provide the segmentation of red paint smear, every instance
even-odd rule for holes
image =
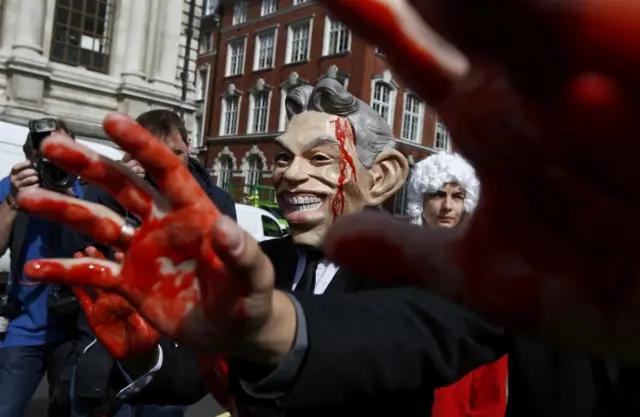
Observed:
[[[223,408],[229,408],[233,400],[228,391],[228,366],[225,359],[220,356],[214,355],[207,355],[199,354],[197,357],[200,372],[205,382],[213,396]]]
[[[341,159],[340,162],[340,174],[338,180],[336,196],[334,198],[332,202],[332,207],[333,221],[335,222],[338,216],[343,214],[345,209],[344,185],[346,180],[347,168],[350,168],[352,172],[354,180],[357,183],[356,171],[354,162],[351,156],[348,152],[346,148],[348,137],[355,147],[355,140],[349,129],[348,121],[340,118],[330,122],[335,124],[335,136],[340,146]]]

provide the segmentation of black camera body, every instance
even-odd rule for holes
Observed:
[[[74,184],[78,178],[59,168],[41,155],[40,151],[40,147],[43,140],[61,127],[56,119],[50,118],[41,119],[28,121],[29,132],[31,143],[36,156],[33,162],[33,167],[38,173],[42,187],[48,189],[61,192],[66,190]]]

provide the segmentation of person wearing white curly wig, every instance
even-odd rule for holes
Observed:
[[[477,205],[480,191],[480,184],[473,167],[459,154],[446,152],[441,152],[416,163],[408,185],[408,204],[407,213],[410,217],[413,224],[450,228],[456,227],[466,215],[472,213]]]
[[[472,166],[461,156],[455,153],[440,152],[417,163],[408,184],[408,212],[412,223],[431,227],[454,228],[476,209],[480,192],[480,183]],[[453,384],[435,391],[432,417],[466,417],[471,415],[485,417],[503,417],[506,409],[507,359],[506,355],[497,361],[482,366],[472,371]]]

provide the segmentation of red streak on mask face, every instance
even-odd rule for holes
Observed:
[[[357,180],[355,166],[353,159],[346,148],[348,139],[351,139],[352,144],[355,146],[355,140],[349,129],[349,126],[347,121],[341,118],[331,122],[331,123],[335,124],[335,136],[340,145],[340,151],[341,155],[340,164],[340,173],[337,184],[338,188],[335,196],[332,202],[332,206],[333,222],[341,215],[344,213],[345,207],[344,185],[346,181],[347,169],[350,168],[355,182],[357,183]]]

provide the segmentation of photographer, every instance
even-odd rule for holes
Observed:
[[[10,249],[11,259],[10,278],[7,289],[0,299],[0,315],[11,319],[4,342],[0,347],[0,417],[21,417],[53,357],[61,357],[61,350],[68,349],[68,342],[74,335],[77,316],[77,302],[68,288],[31,281],[22,275],[25,262],[44,257],[57,257],[61,255],[61,226],[20,212],[16,197],[20,191],[32,187],[44,187],[54,191],[82,198],[82,191],[76,178],[55,167],[42,157],[38,149],[42,140],[55,131],[63,131],[72,136],[64,121],[49,118],[29,121],[29,134],[23,147],[26,161],[17,164],[12,168],[9,176],[0,180],[0,255]],[[49,416],[60,415],[60,411],[50,403]],[[50,373],[49,378],[54,389],[55,383]],[[50,389],[50,399],[55,394]]]

